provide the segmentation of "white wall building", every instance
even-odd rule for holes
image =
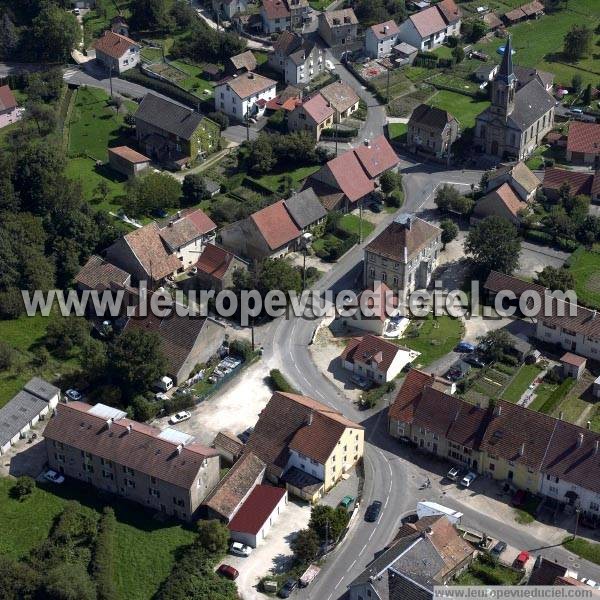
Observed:
[[[97,40],[94,45],[96,52],[96,60],[104,66],[107,70],[111,70],[115,74],[119,74],[136,66],[140,61],[140,52],[141,46],[133,40],[127,37],[111,31],[105,31],[102,37]]]
[[[365,41],[365,50],[368,57],[375,58],[380,58],[389,56],[398,40],[399,28],[395,21],[391,20],[386,22],[369,27],[366,32]]]
[[[255,73],[249,72],[231,78],[221,83],[215,87],[215,110],[223,112],[233,118],[241,121],[248,117],[259,117],[263,115],[266,103],[276,97],[276,81]]]

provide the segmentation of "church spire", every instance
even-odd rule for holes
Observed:
[[[501,64],[496,78],[506,83],[511,83],[516,78],[513,70],[512,51],[511,37],[509,33],[506,43]]]

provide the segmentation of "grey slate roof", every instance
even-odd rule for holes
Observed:
[[[414,110],[409,120],[409,124],[420,124],[434,128],[442,131],[448,123],[455,118],[448,112],[439,108],[430,106],[425,104],[419,104]]]
[[[187,140],[191,138],[192,135],[204,117],[200,114],[190,109],[150,93],[143,98],[135,114],[135,118]]]
[[[287,210],[299,229],[303,229],[325,217],[327,213],[313,189],[309,187],[301,192],[296,194],[284,201]]]
[[[540,82],[536,80],[532,80],[515,93],[515,102],[513,111],[509,114],[509,121],[522,131],[528,128],[550,110],[554,106],[555,102],[553,98],[545,89]]]
[[[34,418],[40,414],[48,405],[48,401],[61,390],[39,378],[35,377],[26,384],[25,388],[10,400],[4,407],[0,408],[0,446],[4,445],[8,442],[16,435]]]

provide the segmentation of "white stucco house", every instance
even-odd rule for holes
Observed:
[[[127,37],[111,31],[105,31],[102,37],[97,40],[94,45],[96,52],[96,60],[108,70],[112,70],[113,74],[119,74],[136,66],[140,61],[140,54],[141,46],[133,40]]]
[[[397,42],[400,29],[394,20],[391,20],[386,22],[374,25],[367,29],[365,37],[365,50],[368,57],[375,58],[380,58],[389,56]]]
[[[276,98],[276,81],[252,72],[248,72],[227,79],[219,83],[215,88],[215,110],[223,112],[233,118],[241,121],[248,117],[259,117],[263,115],[268,101]]]

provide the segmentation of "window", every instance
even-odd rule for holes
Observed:
[[[65,462],[65,458],[64,454],[59,454],[55,453],[55,458],[59,463],[63,463]]]
[[[557,494],[558,492],[558,488],[554,486],[549,486],[549,490],[551,494],[552,493]]]
[[[489,469],[490,471],[494,471],[495,469],[495,465],[494,463],[490,463],[489,465]]]
[[[151,476],[151,483],[156,484],[157,480],[154,476]]]
[[[160,498],[160,492],[158,489],[154,488],[149,488],[149,495],[153,496],[157,498]]]
[[[596,502],[590,502],[590,510],[597,512],[600,510],[600,505]]]
[[[386,272],[382,272],[381,278],[382,282],[386,282],[387,280],[387,274]]]
[[[135,488],[135,483],[133,480],[126,478],[125,481],[125,486],[128,487]]]
[[[109,471],[103,469],[102,472],[102,473],[103,478],[112,479],[110,480],[114,479],[113,473]]]

